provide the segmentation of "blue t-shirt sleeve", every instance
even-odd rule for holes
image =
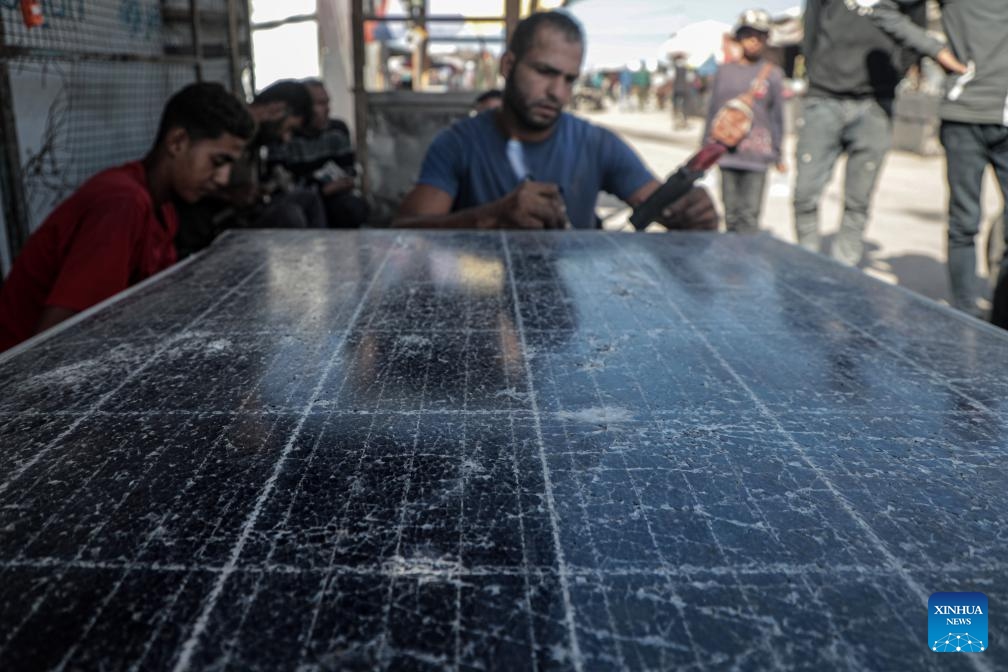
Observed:
[[[638,190],[646,184],[656,178],[632,149],[613,133],[606,129],[600,129],[602,136],[600,144],[599,164],[602,168],[602,188],[606,191],[625,201]]]
[[[460,181],[464,171],[464,164],[465,156],[459,134],[451,128],[447,128],[438,133],[430,145],[423,161],[417,183],[432,186],[449,194],[453,199],[459,193]]]

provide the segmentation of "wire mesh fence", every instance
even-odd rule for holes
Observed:
[[[93,174],[105,168],[139,158],[150,148],[164,103],[171,94],[197,78],[197,61],[203,79],[231,85],[233,62],[228,27],[228,0],[200,0],[196,3],[202,59],[196,58],[190,0],[45,0],[40,4],[45,25],[29,28],[23,19],[20,0],[0,0],[0,66],[6,69],[10,95],[0,95],[0,105],[12,112],[13,128],[3,128],[3,140],[17,145],[21,184],[0,184],[3,199],[9,199],[17,189],[27,207],[26,222],[7,222],[3,236],[15,225],[34,230],[55,205]],[[250,55],[246,3],[237,1],[240,56],[238,67],[247,66]],[[5,236],[0,242],[8,248],[11,236]]]

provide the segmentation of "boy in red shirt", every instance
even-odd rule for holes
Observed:
[[[177,260],[173,240],[179,226],[172,199],[193,203],[228,182],[231,166],[255,131],[255,123],[243,103],[218,84],[197,82],[176,93],[166,104],[154,146],[144,159],[98,173],[62,202],[30,237],[0,291],[0,348],[1,352],[170,266]]]

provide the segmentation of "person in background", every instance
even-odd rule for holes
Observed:
[[[939,111],[941,122],[940,139],[945,150],[949,191],[948,230],[948,271],[953,307],[980,318],[985,317],[984,297],[977,276],[975,238],[980,229],[983,175],[988,166],[992,166],[1002,197],[1002,220],[1008,224],[1008,38],[1008,5],[1002,0],[940,0],[943,29],[949,43],[948,48],[904,17],[892,0],[883,0],[861,8],[861,12],[894,39],[939,62],[948,73],[944,95]],[[991,321],[1008,329],[1008,259],[1007,255],[1001,260]],[[1008,246],[1008,226],[1004,226],[1005,242]]]
[[[255,130],[255,124],[244,104],[217,83],[198,83],[185,87],[170,98],[165,107],[153,147],[143,159],[97,173],[57,207],[30,237],[0,291],[0,351],[10,348],[170,266],[177,260],[173,240],[179,225],[173,201],[193,203],[228,183],[231,168]]]
[[[734,31],[735,37],[742,49],[742,59],[736,63],[726,63],[720,67],[714,79],[704,136],[708,136],[715,114],[729,101],[756,86],[751,131],[732,153],[725,155],[719,162],[726,227],[729,232],[754,232],[758,229],[763,200],[767,168],[773,164],[782,173],[785,169],[781,159],[781,145],[783,133],[783,71],[777,66],[768,64],[763,56],[770,29],[770,16],[764,11],[752,8],[741,15]],[[765,67],[770,67],[769,74],[761,79],[760,74]]]
[[[268,147],[291,142],[295,132],[300,132],[311,123],[314,115],[314,104],[308,87],[295,80],[282,80],[269,86],[257,95],[249,108],[260,120],[259,129],[242,160],[236,163],[229,186],[220,193],[221,197],[234,208],[235,225],[274,228],[324,228],[326,224],[324,206],[316,190],[297,186],[289,173],[272,169],[280,164],[271,161]],[[277,120],[269,119],[270,111],[277,103],[285,106],[284,115]]]
[[[502,107],[460,120],[437,135],[427,152],[417,184],[402,202],[395,226],[443,228],[564,228],[568,222],[574,228],[596,228],[595,202],[603,189],[636,207],[661,186],[637,156],[616,134],[562,111],[570,101],[581,67],[585,41],[580,26],[564,12],[535,13],[518,24],[500,66],[505,82]],[[666,211],[664,223],[672,228],[717,228],[717,214],[704,189],[695,189]]]
[[[631,103],[631,99],[633,80],[633,74],[629,65],[624,65],[619,74],[619,89],[620,93],[619,98],[621,110],[628,110]]]
[[[673,60],[672,103],[673,129],[680,130],[688,128],[687,104],[690,92],[691,81],[686,59],[684,55],[678,53]]]
[[[268,160],[268,146],[290,141],[294,133],[311,120],[313,112],[312,98],[306,86],[294,80],[284,80],[269,86],[258,94],[247,109],[258,125],[255,135],[233,167],[228,184],[198,203],[179,203],[180,225],[175,247],[180,258],[205,248],[224,230],[236,228],[324,228],[326,224],[325,208],[321,198],[314,189],[298,188],[290,174],[282,170],[273,170]]]
[[[311,119],[286,142],[276,142],[268,146],[268,161],[271,166],[279,166],[291,173],[297,186],[315,189],[323,201],[327,225],[331,228],[357,228],[366,222],[370,211],[368,204],[356,189],[357,181],[356,157],[352,144],[349,126],[342,120],[330,118],[330,98],[322,81],[314,78],[302,81],[310,93],[313,107]]]
[[[652,78],[645,61],[641,60],[638,69],[633,72],[632,77],[632,90],[637,102],[637,110],[642,111],[646,109],[651,94]]]
[[[796,151],[796,179],[793,196],[793,206],[797,242],[812,252],[822,252],[818,214],[821,196],[839,157],[846,153],[843,219],[830,251],[832,258],[845,265],[856,266],[861,262],[872,196],[882,164],[891,143],[891,115],[896,86],[917,56],[880,29],[861,11],[879,0],[806,0],[803,50],[810,87],[804,100]],[[924,0],[899,0],[900,9],[922,24],[926,17]],[[955,57],[946,49],[942,56]]]

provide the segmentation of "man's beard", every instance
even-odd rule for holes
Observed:
[[[527,105],[522,99],[517,87],[508,82],[505,86],[502,99],[502,104],[506,106],[510,110],[520,126],[529,131],[542,131],[547,130],[555,125],[560,120],[560,113],[554,117],[545,121],[540,121],[533,118],[530,110],[531,106]]]

